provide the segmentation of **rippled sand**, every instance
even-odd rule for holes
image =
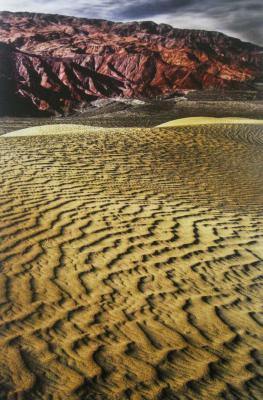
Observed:
[[[261,288],[263,256],[263,127],[259,125],[214,125],[182,128],[88,130],[78,134],[0,138],[1,187],[0,198],[0,399],[145,400],[159,399],[166,400],[262,399],[262,340]]]

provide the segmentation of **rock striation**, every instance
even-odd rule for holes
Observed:
[[[211,88],[229,88],[240,89],[250,87],[256,81],[260,81],[263,76],[263,48],[225,35],[221,33],[196,30],[177,29],[165,24],[158,24],[149,21],[124,23],[45,14],[0,12],[0,114],[5,115],[65,115],[75,111],[81,111],[92,101],[101,98],[115,97],[134,98],[149,98],[173,94],[181,90],[195,90]]]

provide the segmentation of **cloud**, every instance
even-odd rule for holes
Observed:
[[[8,2],[5,0],[0,0],[0,10],[17,11],[26,11],[44,13],[51,13],[58,14],[73,15],[80,16],[81,10],[84,10],[84,14],[82,14],[83,17],[92,18],[103,18],[103,15],[105,15],[105,11],[110,11],[107,5],[107,0],[102,0],[98,6],[98,0],[76,0],[72,1],[68,0],[26,0],[22,1],[18,0],[8,0]]]
[[[250,41],[263,45],[263,26],[262,22],[263,8],[263,3],[258,0],[237,0],[124,0],[100,0],[100,3],[96,0],[44,0],[24,0],[22,3],[21,0],[0,0],[0,10],[7,9],[11,11],[29,11],[62,14],[80,16],[90,18],[98,18],[122,21],[137,20],[152,20],[158,22],[165,22],[180,28],[215,30]]]
[[[192,6],[195,0],[161,0],[157,1],[145,0],[132,0],[130,1],[126,1],[124,6],[120,7],[118,14],[125,19],[127,18],[132,19],[142,19],[154,17],[159,16],[164,14],[173,13],[178,10],[187,8]]]
[[[244,40],[249,40],[263,45],[263,26],[262,22],[263,8],[263,3],[256,0],[250,0],[249,5],[247,0],[188,0],[160,0],[158,1],[142,0],[127,1],[124,6],[117,13],[118,19],[152,19],[158,22],[166,22],[176,27],[201,29],[222,31],[228,34],[239,37]]]

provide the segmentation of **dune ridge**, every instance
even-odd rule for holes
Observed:
[[[45,135],[64,134],[62,135],[69,134],[80,134],[90,132],[97,132],[103,129],[98,127],[74,124],[52,124],[48,125],[44,125],[26,128],[25,128],[10,132],[4,134],[2,137],[6,137],[27,136],[40,136]]]
[[[260,399],[262,394],[262,303],[263,229],[263,147],[256,142],[262,135],[261,125],[205,125],[174,129],[115,130],[91,132],[87,135],[52,135],[0,138],[1,191],[0,196],[0,387],[0,399],[61,400],[170,400]]]
[[[32,136],[51,135],[58,134],[62,135],[69,134],[84,134],[98,132],[104,132],[105,134],[108,132],[123,132],[124,128],[107,128],[86,125],[74,124],[62,124],[52,124],[25,128],[3,134],[2,137]],[[228,117],[223,118],[207,117],[191,117],[189,118],[182,118],[170,121],[157,126],[155,128],[166,128],[181,127],[196,125],[215,125],[219,124],[226,125],[230,124],[247,125],[263,125],[263,120],[246,118]],[[135,131],[139,132],[147,129],[151,132],[151,128],[140,128],[133,127],[125,129],[126,133]],[[243,132],[241,128],[241,136]],[[222,132],[224,132],[223,128]]]
[[[167,122],[159,125],[156,127],[166,127],[189,126],[196,125],[219,124],[250,124],[261,125],[263,124],[263,120],[257,119],[244,118],[232,117],[220,117],[222,118],[211,117],[203,116],[205,117],[199,116],[201,117],[192,117],[182,118],[170,121]]]

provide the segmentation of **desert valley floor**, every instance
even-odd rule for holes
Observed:
[[[263,125],[222,125],[167,128],[106,129],[78,134],[19,137],[0,137],[1,184],[0,205],[0,400],[19,400],[167,400],[262,399],[263,388],[262,371],[262,310],[263,220]]]

